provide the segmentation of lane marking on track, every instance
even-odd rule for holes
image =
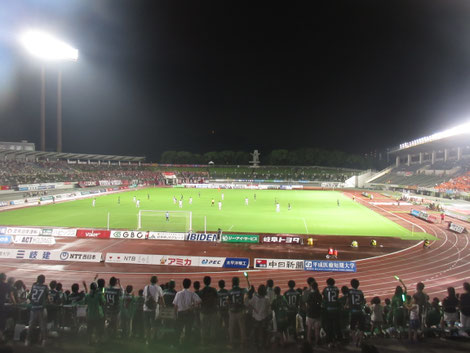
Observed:
[[[399,216],[378,206],[373,204],[369,203],[369,205],[373,206],[393,216],[405,221],[406,222],[411,224],[419,228],[425,233],[427,232],[422,228],[422,227],[415,223],[407,220],[402,217]],[[358,198],[357,200],[358,200],[362,203],[366,203],[366,202]]]
[[[124,271],[126,272],[108,271],[84,270],[76,270],[58,269],[56,270],[50,270],[48,271],[78,273],[107,274],[130,275],[155,275],[166,276],[164,275],[173,276],[187,276],[192,275],[215,274],[238,273],[249,272],[247,273],[262,272],[267,272],[272,270],[262,270],[250,269],[234,270],[211,272],[206,271],[202,272],[144,272],[132,272]],[[14,268],[15,270],[22,271],[37,272],[39,269],[27,268],[9,265],[5,265],[0,263],[0,268]]]

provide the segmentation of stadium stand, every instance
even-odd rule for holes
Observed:
[[[358,171],[341,169],[301,167],[294,168],[280,167],[270,167],[253,169],[248,167],[218,167],[210,166],[188,167],[158,166],[147,164],[109,164],[105,163],[99,164],[70,164],[65,161],[37,161],[33,162],[27,161],[0,161],[0,185],[15,186],[21,184],[30,184],[52,182],[78,182],[108,179],[134,180],[138,183],[147,183],[160,185],[164,183],[163,173],[174,173],[180,183],[199,183],[209,178],[214,179],[266,180],[282,180],[293,181],[314,180],[343,182]]]
[[[451,179],[449,181],[445,182],[442,183],[437,186],[437,189],[445,191],[445,190],[449,190],[460,191],[469,192],[470,190],[470,172],[466,172],[465,174]]]
[[[219,281],[219,290],[210,286],[211,280],[209,276],[204,277],[205,289],[199,291],[191,288],[191,280],[185,279],[182,284],[188,289],[177,293],[175,286],[180,288],[180,284],[173,281],[159,285],[156,277],[151,277],[149,285],[140,289],[121,283],[112,276],[107,284],[104,279],[96,278],[90,285],[75,283],[69,288],[63,288],[60,279],[50,280],[41,275],[29,289],[24,282],[0,273],[0,286],[6,302],[0,305],[0,313],[5,320],[1,328],[0,335],[3,341],[24,340],[27,346],[37,343],[46,344],[46,339],[58,340],[61,336],[86,334],[89,344],[123,341],[131,339],[135,342],[159,343],[176,346],[203,346],[209,344],[217,349],[228,344],[226,337],[230,337],[230,346],[239,343],[243,348],[274,348],[277,343],[286,346],[288,342],[312,345],[326,344],[330,347],[350,344],[360,346],[364,338],[373,336],[390,337],[407,337],[411,340],[437,337],[466,336],[470,330],[470,283],[463,283],[463,293],[457,295],[453,287],[448,287],[448,296],[444,298],[430,298],[424,290],[425,286],[419,282],[414,293],[408,292],[404,283],[384,298],[376,297],[366,301],[356,279],[351,279],[351,287],[343,286],[340,292],[332,278],[328,278],[326,287],[321,286],[312,278],[307,279],[308,287],[296,288],[295,281],[288,281],[289,290],[281,292],[279,284],[270,280],[256,288],[239,289],[237,280],[227,281],[227,288]],[[184,341],[180,340],[179,319],[174,317],[175,304],[179,313],[187,308],[185,302],[180,299],[184,296],[193,296],[190,316],[184,316],[187,331]],[[246,321],[238,342],[232,336],[232,321],[223,319],[236,314]],[[144,314],[155,310],[148,299],[151,295],[160,306],[158,319],[154,313],[149,321],[143,319]],[[325,311],[337,313],[338,325],[331,325]],[[161,334],[153,337],[152,331],[147,329],[148,324],[157,326]],[[35,329],[35,323],[41,327],[41,336]],[[31,321],[39,315],[45,320]],[[225,299],[229,294],[233,299],[228,303]],[[30,310],[38,310],[35,315],[29,315]],[[326,335],[320,333],[322,328]]]

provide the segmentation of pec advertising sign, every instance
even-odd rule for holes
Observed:
[[[200,266],[209,267],[216,267],[220,268],[223,267],[225,261],[225,257],[200,257],[199,264]]]

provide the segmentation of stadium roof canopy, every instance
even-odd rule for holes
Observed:
[[[15,160],[28,159],[40,159],[63,160],[69,159],[70,160],[89,160],[106,162],[110,161],[123,162],[143,162],[146,157],[126,156],[91,154],[69,153],[52,152],[34,151],[27,151],[5,150],[0,149],[0,160],[9,159]]]
[[[389,150],[389,154],[414,154],[422,152],[430,152],[433,150],[439,151],[440,150],[459,147],[464,148],[470,146],[470,123],[466,123],[428,136],[422,137],[412,141],[403,143]]]

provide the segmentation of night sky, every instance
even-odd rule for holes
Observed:
[[[259,150],[264,154],[276,148],[316,147],[358,153],[390,147],[467,121],[470,116],[470,0],[428,0],[289,2],[220,1],[56,0],[0,0],[0,140],[15,141],[26,139],[39,145],[40,89],[40,63],[29,57],[16,41],[23,28],[39,28],[51,32],[79,49],[79,62],[61,64],[63,75],[63,150],[67,152],[143,155],[156,162],[164,150],[184,150],[200,153],[217,150]],[[57,64],[47,64],[47,150],[55,150],[56,89]]]

